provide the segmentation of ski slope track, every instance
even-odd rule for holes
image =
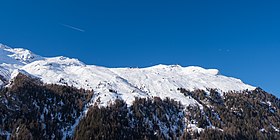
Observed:
[[[135,97],[159,97],[164,98],[168,97],[182,102],[183,105],[196,104],[195,100],[191,98],[187,98],[176,89],[180,88],[184,88],[191,91],[198,89],[206,90],[211,88],[226,92],[232,90],[239,91],[248,89],[249,90],[255,89],[255,87],[245,84],[241,80],[234,78],[221,75],[217,69],[206,69],[194,66],[184,67],[177,65],[160,65],[144,68],[109,68],[92,65],[86,65],[78,60],[61,56],[48,58],[37,55],[28,50],[19,48],[14,49],[1,44],[0,47],[0,85],[3,86],[20,72],[34,76],[41,79],[44,83],[53,84],[66,85],[92,90],[99,95],[94,97],[94,102],[98,99],[100,106],[105,106],[116,99],[122,99],[131,105]]]

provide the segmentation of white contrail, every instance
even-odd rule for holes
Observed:
[[[84,30],[79,28],[69,25],[61,23],[62,26],[72,29],[77,31],[84,32],[86,31]]]

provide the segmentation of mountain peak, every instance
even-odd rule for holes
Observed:
[[[0,43],[0,49],[11,49],[11,48],[5,45]]]
[[[0,64],[2,63],[11,64],[24,65],[33,62],[37,60],[40,60],[44,58],[40,56],[35,54],[30,51],[26,49],[20,48],[11,48],[5,45],[1,44],[0,45],[0,56],[1,54],[0,60]]]

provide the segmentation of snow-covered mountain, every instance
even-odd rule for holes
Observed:
[[[238,91],[255,89],[255,87],[245,84],[241,80],[234,78],[220,75],[218,70],[214,69],[206,69],[199,67],[192,66],[186,67],[182,67],[178,65],[158,65],[146,68],[109,68],[91,65],[86,65],[78,60],[65,57],[54,57],[48,58],[33,54],[31,51],[23,49],[13,49],[1,44],[0,53],[0,74],[3,77],[0,84],[4,85],[4,80],[8,81],[12,79],[19,71],[26,72],[41,79],[44,83],[53,84],[67,85],[94,91],[100,93],[96,99],[101,99],[101,105],[106,105],[117,98],[125,100],[128,104],[132,103],[135,97],[160,97],[164,98],[167,97],[181,101],[185,106],[193,102],[191,99],[184,98],[182,94],[179,93],[178,88],[183,88],[192,91],[196,89],[200,89],[204,90],[211,89],[217,89],[224,92],[233,90]]]
[[[44,57],[37,55],[26,49],[12,48],[0,44],[0,139],[109,139],[226,139],[277,139],[280,135],[280,100],[274,96],[260,89],[244,83],[239,79],[221,75],[217,69],[206,69],[195,66],[184,67],[177,65],[160,65],[144,68],[109,68],[92,65],[87,65],[76,59],[61,56],[57,57]]]

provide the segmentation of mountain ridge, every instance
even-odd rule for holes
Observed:
[[[234,90],[239,91],[248,89],[249,90],[255,89],[255,87],[245,84],[239,79],[228,77],[221,75],[217,69],[205,69],[200,67],[194,66],[183,67],[179,65],[163,65],[161,64],[145,68],[109,68],[92,65],[87,65],[77,59],[60,56],[58,57],[42,57],[31,52],[31,51],[23,49],[14,49],[4,46],[2,49],[2,56],[13,59],[20,63],[8,65],[9,61],[1,64],[0,65],[1,66],[8,69],[8,74],[3,75],[8,81],[15,76],[10,76],[17,70],[28,73],[40,79],[45,83],[50,84],[56,84],[72,86],[89,90],[93,90],[101,93],[97,100],[100,96],[101,103],[106,106],[110,101],[119,98],[126,100],[130,104],[132,103],[135,97],[150,97],[157,96],[165,98],[166,97],[173,98],[187,105],[191,101],[188,101],[179,94],[178,93],[177,88],[184,88],[192,91],[198,89],[206,90],[209,89],[217,89],[223,92]],[[5,56],[5,51],[13,53]]]
[[[216,69],[206,69],[195,66],[183,67],[179,65],[157,65],[145,68],[109,68],[92,65],[87,65],[77,59],[60,56],[56,57],[42,57],[24,49],[14,49],[1,45],[0,50],[0,87],[0,115],[4,116],[0,122],[0,139],[92,139],[180,139],[262,139],[276,139],[280,136],[279,132],[280,124],[280,100],[274,96],[260,89],[244,83],[240,79],[224,76]]]

